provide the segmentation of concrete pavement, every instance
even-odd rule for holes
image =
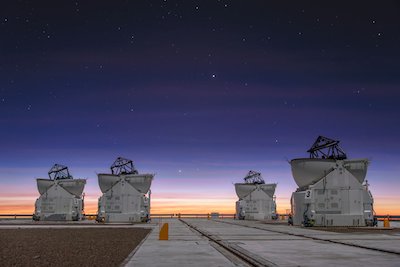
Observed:
[[[206,240],[202,238],[183,223],[176,219],[167,219],[162,221],[162,223],[169,223],[169,240],[165,241],[158,240],[159,234],[159,227],[155,227],[152,232],[131,258],[127,261],[125,266],[149,266],[162,267],[183,266],[192,266],[196,267],[213,266],[236,266],[219,252]]]

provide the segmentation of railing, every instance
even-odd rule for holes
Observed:
[[[376,215],[375,217],[379,220],[377,221],[382,221],[387,218],[390,220],[388,221],[400,221],[400,215]]]
[[[150,214],[150,217],[153,218],[174,218],[175,216],[175,214]]]
[[[214,214],[210,213],[201,214],[177,213],[172,213],[170,214],[150,214],[151,219],[152,218],[205,218],[212,217]],[[33,214],[0,214],[0,219],[17,219],[32,218]],[[214,215],[220,218],[234,218],[235,214],[216,214]],[[85,217],[90,220],[90,219],[94,219],[97,215],[98,214],[84,214]]]
[[[153,218],[210,218],[216,216],[217,216],[220,218],[234,218],[235,214],[218,214],[210,213],[200,214],[182,213],[178,213],[174,214],[150,214],[150,217]]]
[[[28,218],[32,218],[33,214],[0,214],[0,219],[12,219],[14,220]]]
[[[218,218],[234,218],[236,214],[229,214],[207,213],[198,214],[186,213],[172,213],[168,214],[150,214],[150,218],[211,218],[218,215]],[[32,218],[33,214],[13,214],[0,214],[0,219],[7,220],[14,220]],[[400,215],[377,215],[375,216],[380,222],[387,218],[390,221],[400,221]],[[278,220],[287,220],[289,215],[290,214],[278,214]],[[84,214],[87,220],[92,220],[96,218],[97,214]]]

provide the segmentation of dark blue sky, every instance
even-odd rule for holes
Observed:
[[[350,157],[367,157],[373,160],[372,171],[378,180],[396,184],[400,129],[400,51],[400,5],[394,1],[367,3],[360,1],[341,3],[302,2],[268,3],[264,1],[146,1],[14,1],[7,1],[0,10],[0,160],[1,178],[12,176],[15,182],[41,175],[56,162],[87,170],[76,175],[94,176],[94,171],[105,170],[119,154],[133,159],[141,170],[156,171],[160,180],[179,177],[186,181],[221,178],[232,192],[231,182],[240,180],[251,167],[263,171],[265,177],[282,175],[274,179],[289,185],[285,194],[294,188],[285,159],[307,156],[306,151],[319,134],[342,140],[343,147]],[[40,173],[16,174],[15,169],[22,168],[40,168]]]

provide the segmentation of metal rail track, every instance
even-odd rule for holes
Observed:
[[[361,245],[345,243],[340,241],[316,237],[299,234],[289,233],[283,231],[266,229],[261,227],[245,225],[238,224],[230,222],[223,221],[217,220],[213,220],[213,221],[221,223],[229,224],[237,226],[239,226],[256,229],[270,232],[282,234],[310,239],[318,241],[322,241],[330,243],[338,244],[353,247],[370,250],[380,252],[392,254],[396,255],[400,255],[400,252],[393,251],[384,249],[374,248],[369,247]]]
[[[178,219],[183,223],[200,234],[202,236],[222,247],[224,249],[234,255],[245,263],[250,266],[259,267],[273,267],[277,266],[277,265],[248,251],[234,244],[230,244],[227,242],[217,238],[211,234],[185,221],[186,220]]]

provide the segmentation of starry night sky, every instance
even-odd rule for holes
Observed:
[[[400,107],[400,5],[394,1],[373,2],[355,1],[344,3],[315,1],[274,3],[261,1],[137,1],[5,1],[0,10],[0,213],[13,210],[32,212],[37,193],[34,177],[46,176],[48,170],[55,163],[68,165],[73,176],[88,178],[86,193],[89,208],[94,212],[99,195],[96,172],[105,172],[117,156],[131,158],[140,172],[156,172],[156,178],[153,184],[153,212],[233,210],[236,197],[232,183],[241,181],[249,169],[261,171],[266,182],[278,182],[277,195],[278,211],[285,212],[289,207],[290,193],[296,189],[287,160],[308,156],[306,152],[319,134],[339,140],[350,158],[370,158],[371,164],[367,177],[374,195],[378,212],[399,213]]]

